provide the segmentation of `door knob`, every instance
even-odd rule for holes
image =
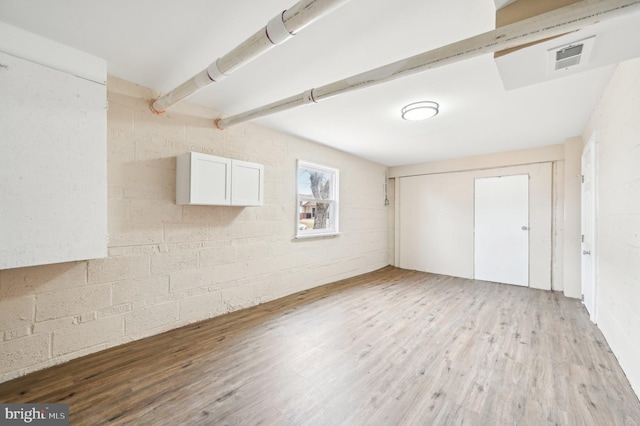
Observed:
[[[523,227],[521,228],[524,232],[525,231],[529,230],[529,227],[525,226],[521,226]]]
[[[591,254],[590,251],[584,250],[582,252],[583,255],[589,255]]]

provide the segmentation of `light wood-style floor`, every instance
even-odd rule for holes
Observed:
[[[640,425],[640,404],[598,328],[591,324],[579,301],[551,292],[389,268],[308,291],[92,355],[0,385],[0,402],[61,402],[70,404],[71,425],[127,424],[142,425],[461,425]]]

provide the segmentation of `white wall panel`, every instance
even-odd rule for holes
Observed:
[[[399,231],[400,239],[400,267],[453,276],[473,278],[473,180],[468,173],[448,173],[400,178],[400,210],[400,227]]]
[[[0,210],[0,269],[46,264],[103,257],[107,254],[106,86],[18,58],[0,52]]]

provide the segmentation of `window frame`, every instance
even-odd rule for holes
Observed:
[[[317,164],[298,159],[296,163],[296,204],[295,213],[296,217],[295,224],[295,238],[299,239],[323,237],[336,236],[340,234],[339,229],[339,169]],[[330,198],[326,199],[318,199],[314,197],[304,196],[300,195],[298,189],[301,182],[300,177],[300,173],[301,169],[305,169],[330,174],[332,181]],[[321,201],[330,204],[329,213],[329,227],[324,229],[299,229],[300,217],[300,206],[302,201]]]

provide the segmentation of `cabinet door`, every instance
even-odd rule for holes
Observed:
[[[232,177],[231,204],[241,206],[262,206],[264,193],[264,165],[236,160],[232,160]]]
[[[231,199],[231,163],[230,159],[200,153],[190,152],[177,156],[176,173],[176,204],[217,205],[230,205]]]
[[[210,205],[229,205],[231,202],[231,159],[193,152],[191,158],[191,204]]]

